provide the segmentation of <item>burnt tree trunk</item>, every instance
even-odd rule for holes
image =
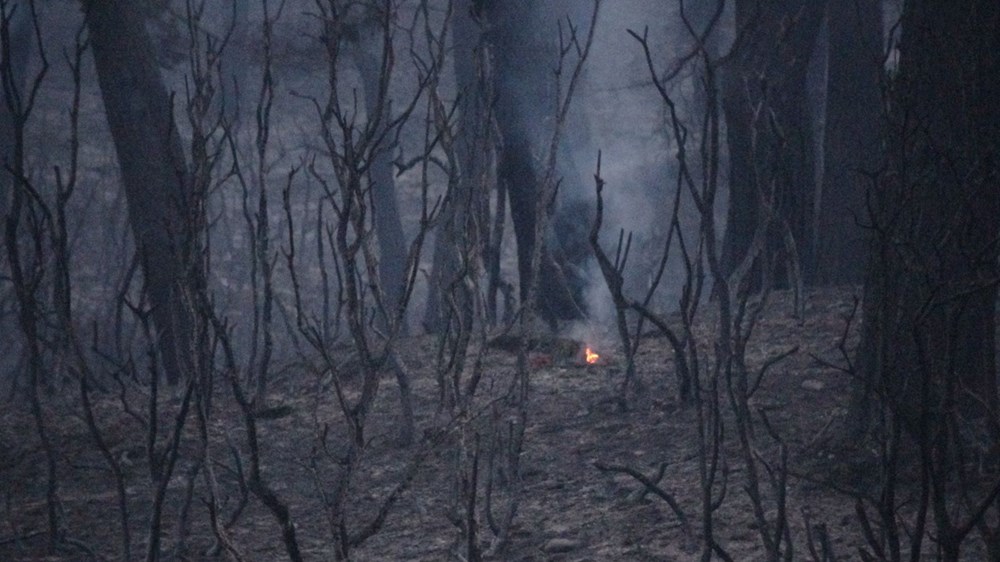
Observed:
[[[10,192],[15,180],[9,170],[14,168],[15,155],[16,129],[15,116],[18,111],[15,105],[25,94],[24,89],[28,61],[35,46],[32,30],[31,16],[27,2],[16,2],[9,2],[6,13],[1,15],[7,20],[3,45],[2,59],[4,83],[0,87],[0,218],[7,216],[10,203]]]
[[[863,226],[867,213],[865,195],[870,179],[881,162],[882,93],[882,36],[881,3],[877,0],[827,0],[828,38],[826,106],[824,136],[823,178],[817,202],[816,233],[816,284],[859,284],[864,278],[866,235]]]
[[[730,166],[730,201],[722,253],[722,265],[727,275],[736,270],[747,255],[759,225],[766,224],[767,232],[762,258],[755,263],[755,286],[760,287],[760,276],[772,267],[770,263],[785,250],[784,227],[789,230],[797,246],[797,256],[789,256],[800,264],[807,280],[811,277],[813,266],[812,229],[815,188],[815,160],[807,92],[807,73],[810,54],[822,20],[824,2],[807,1],[767,2],[741,0],[736,3],[737,46],[734,58],[725,69],[722,83]],[[777,260],[778,279],[786,277],[786,260]]]
[[[940,0],[909,0],[904,9],[900,63],[890,89],[887,169],[872,194],[873,243],[866,275],[862,340],[858,364],[863,376],[854,401],[854,419],[864,424],[874,390],[913,427],[942,415],[997,414],[997,401],[995,316],[998,273],[998,237],[1000,233],[1000,56],[1000,6],[993,0],[965,0],[958,5]],[[954,398],[950,404],[939,403],[940,396]]]
[[[494,181],[490,176],[495,142],[490,106],[491,100],[489,80],[488,48],[483,36],[481,14],[473,0],[461,0],[456,5],[453,35],[453,60],[458,100],[459,119],[453,136],[457,168],[452,189],[436,234],[428,300],[423,325],[428,332],[437,333],[444,329],[452,312],[461,313],[464,326],[470,326],[473,318],[473,293],[462,280],[473,275],[484,265],[492,266],[489,197]],[[456,302],[447,302],[452,297]]]
[[[250,2],[225,2],[216,7],[220,22],[217,26],[222,37],[228,35],[228,42],[221,56],[220,67],[221,88],[217,95],[217,103],[221,104],[222,114],[231,127],[238,130],[244,116],[252,114],[251,103],[257,93],[254,85],[260,82],[257,70],[261,66],[253,60],[251,46],[255,39],[250,16]],[[261,16],[267,19],[268,13]]]
[[[158,69],[156,56],[139,9],[134,2],[123,0],[85,0],[83,4],[98,78],[107,118],[117,152],[134,240],[145,279],[145,291],[152,309],[152,318],[158,334],[158,345],[168,383],[175,384],[190,374],[194,337],[194,314],[189,299],[192,280],[200,277],[199,202],[194,193],[181,142],[174,121],[172,102]]]
[[[536,244],[542,244],[537,295],[538,313],[554,327],[557,321],[583,318],[584,306],[579,294],[567,281],[565,263],[561,263],[542,240],[535,239],[541,176],[539,167],[551,137],[551,126],[554,119],[556,96],[553,73],[557,63],[558,46],[554,34],[534,20],[546,15],[534,0],[517,2],[491,0],[483,3],[491,26],[489,39],[495,53],[493,75],[496,120],[501,138],[497,180],[507,192],[517,246],[519,287],[521,303],[527,299],[531,278],[531,260]],[[554,208],[555,201],[542,202],[545,209]],[[580,243],[586,245],[585,235]]]
[[[374,150],[367,174],[371,191],[372,211],[379,252],[378,274],[388,318],[394,318],[402,300],[406,279],[407,244],[398,208],[393,170],[392,153],[393,146],[388,139]],[[369,120],[379,119],[383,122],[391,118],[388,84],[384,83],[383,60],[382,30],[373,15],[358,26],[358,40],[352,44],[351,54],[360,75],[364,97],[364,107]]]

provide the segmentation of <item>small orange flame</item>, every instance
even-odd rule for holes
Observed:
[[[586,346],[585,351],[585,359],[586,363],[591,364],[596,364],[600,358],[600,355],[596,353],[590,348]]]

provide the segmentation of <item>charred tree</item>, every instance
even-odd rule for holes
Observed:
[[[484,265],[491,280],[499,275],[499,256],[494,250],[489,198],[496,180],[492,175],[496,139],[494,134],[488,46],[484,39],[480,2],[473,0],[460,0],[455,7],[452,54],[458,96],[457,103],[459,116],[453,131],[449,128],[446,144],[450,143],[455,158],[448,197],[436,235],[427,307],[424,318],[424,329],[433,333],[442,331],[453,313],[459,313],[466,326],[472,321],[473,294],[463,281]],[[458,302],[446,302],[450,293]],[[495,321],[495,314],[486,320]]]
[[[815,284],[836,284],[859,283],[863,280],[866,236],[863,226],[866,214],[865,194],[872,175],[876,172],[881,160],[882,92],[882,34],[881,3],[877,0],[827,0],[827,23],[828,27],[825,123],[823,142],[823,178],[817,198]]]
[[[25,72],[34,46],[31,19],[27,2],[15,1],[4,3],[4,13],[0,14],[4,19],[2,29],[5,36],[2,41],[3,49],[0,67],[10,70],[3,72],[4,82],[0,88],[0,217],[6,217],[9,208],[10,190],[15,180],[10,171],[14,167],[16,127],[15,116],[19,111],[17,105],[22,102],[26,77]]]
[[[388,317],[393,318],[401,303],[403,290],[406,283],[407,244],[398,208],[393,170],[392,155],[393,145],[387,138],[374,152],[366,174],[371,195],[374,228],[378,243],[379,256],[378,271]],[[383,50],[392,48],[384,43],[393,39],[384,33],[380,21],[387,16],[379,11],[390,9],[388,3],[383,7],[374,2],[361,7],[348,7],[345,16],[356,20],[349,36],[350,53],[361,78],[364,106],[368,121],[382,123],[391,119],[391,102],[389,98],[388,81],[390,76],[383,67],[387,59]]]
[[[773,273],[780,279],[789,277],[789,263],[801,266],[805,279],[811,279],[814,259],[811,230],[815,189],[815,159],[807,91],[807,72],[810,54],[822,20],[824,3],[805,0],[784,1],[738,0],[735,5],[737,40],[733,57],[724,70],[722,78],[722,102],[725,115],[730,166],[730,201],[722,252],[722,268],[727,275],[737,271],[744,260],[752,260],[755,282],[758,287],[763,276]],[[758,228],[765,228],[764,240],[754,248]],[[794,244],[789,249],[789,235]]]
[[[250,19],[250,2],[225,2],[216,8],[220,14],[221,23],[220,40],[225,42],[220,62],[221,86],[217,96],[225,119],[232,127],[239,128],[245,115],[249,115],[249,107],[255,93],[253,84],[260,79],[251,69],[259,67],[252,58],[251,43],[253,39],[252,26]]]
[[[959,5],[941,0],[912,0],[905,3],[898,73],[891,79],[887,163],[871,196],[873,239],[866,275],[862,340],[858,365],[863,375],[853,419],[864,420],[873,392],[898,413],[912,432],[944,416],[966,417],[977,411],[995,417],[997,404],[996,338],[995,319],[998,272],[998,237],[1000,233],[1000,33],[1000,5],[991,0],[966,0]]]
[[[190,303],[190,283],[202,277],[199,232],[201,204],[195,193],[179,135],[174,121],[172,97],[167,91],[159,71],[156,54],[145,27],[145,22],[136,3],[124,0],[84,0],[83,5],[106,115],[117,153],[134,241],[145,280],[145,289],[158,335],[158,346],[168,382],[174,385],[188,375],[194,340],[194,315]]]
[[[584,311],[582,297],[583,287],[573,287],[568,280],[566,262],[543,240],[537,240],[535,235],[540,189],[540,163],[554,118],[556,98],[553,76],[558,48],[554,33],[535,21],[545,15],[536,1],[526,0],[519,2],[484,0],[483,5],[490,23],[489,40],[494,52],[493,82],[495,97],[494,110],[501,140],[498,167],[498,182],[507,193],[517,246],[520,301],[525,302],[531,281],[531,258],[536,244],[542,244],[537,294],[539,314],[554,327],[557,321],[582,318]],[[586,229],[581,228],[578,246],[587,248]],[[545,201],[541,207],[554,211],[556,201]]]

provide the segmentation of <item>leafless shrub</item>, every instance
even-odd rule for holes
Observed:
[[[715,217],[721,161],[717,74],[728,59],[713,56],[705,43],[722,15],[724,3],[719,2],[705,29],[696,29],[685,16],[682,2],[681,15],[695,47],[663,76],[656,68],[646,33],[629,32],[643,50],[653,83],[667,109],[669,133],[676,149],[678,169],[675,197],[657,281],[672,249],[678,252],[685,271],[679,308],[679,325],[654,312],[648,304],[659,283],[654,283],[642,300],[629,297],[623,291],[623,274],[629,246],[621,232],[614,260],[610,259],[598,242],[604,182],[597,170],[598,215],[590,238],[617,310],[620,337],[630,363],[640,342],[642,322],[647,321],[666,337],[673,351],[680,400],[693,403],[697,412],[698,458],[701,493],[701,559],[733,559],[715,536],[714,515],[728,497],[731,452],[727,452],[726,419],[734,425],[740,465],[746,476],[743,487],[752,510],[761,543],[769,560],[791,560],[793,553],[786,498],[788,472],[787,448],[762,411],[758,422],[750,400],[769,369],[798,350],[792,348],[769,359],[754,372],[746,362],[747,346],[766,304],[771,284],[765,279],[758,292],[751,291],[751,266],[763,259],[763,237],[772,227],[773,216],[759,217],[750,252],[731,276],[723,273]],[[683,115],[667,85],[687,66],[697,66],[705,100],[703,114],[690,119]],[[717,317],[716,336],[710,341],[701,341],[694,329],[706,296],[706,282],[711,283]],[[699,218],[695,237],[681,227],[679,209],[683,200],[692,200]],[[765,428],[777,450],[775,456],[765,455],[759,427]],[[634,331],[627,326],[628,311],[639,313]],[[729,403],[728,411],[722,407],[722,399]],[[741,47],[738,37],[732,49]],[[683,522],[682,512],[674,509]],[[786,253],[794,257],[793,247]]]
[[[53,549],[63,544],[66,537],[62,518],[59,493],[58,452],[50,432],[40,391],[43,385],[54,388],[59,373],[52,369],[47,358],[47,328],[45,318],[56,305],[43,294],[51,282],[50,252],[65,249],[65,229],[56,224],[57,219],[63,219],[65,191],[60,191],[56,218],[50,205],[25,168],[25,130],[49,67],[38,17],[34,2],[11,4],[5,1],[0,3],[0,73],[6,109],[13,122],[13,149],[10,161],[5,158],[4,169],[12,178],[10,205],[4,218],[5,249],[10,275],[9,282],[16,298],[19,331],[26,356],[27,381],[23,383],[46,461],[46,498],[49,547]],[[23,70],[12,68],[11,22],[18,9],[29,10],[33,34],[32,41],[36,43],[43,64],[23,88],[17,75]]]

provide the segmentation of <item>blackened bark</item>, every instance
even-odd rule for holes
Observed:
[[[494,182],[489,176],[495,142],[490,107],[492,89],[489,84],[488,48],[483,36],[481,15],[473,0],[461,0],[456,4],[453,35],[453,59],[458,100],[459,121],[454,136],[454,148],[458,169],[454,171],[453,185],[436,234],[429,293],[423,328],[435,334],[445,328],[453,305],[461,315],[464,326],[471,327],[474,295],[462,278],[475,274],[482,264],[491,261],[489,194]]]
[[[221,88],[217,96],[224,118],[233,128],[239,128],[243,115],[250,115],[249,106],[255,95],[254,84],[259,82],[259,74],[250,70],[261,67],[251,57],[252,42],[255,40],[249,15],[251,2],[233,2],[224,2],[217,8],[221,13],[222,26],[221,33],[228,36],[228,41],[222,54],[220,71],[222,80]]]
[[[3,14],[4,18],[10,18],[5,31],[7,36],[1,56],[5,59],[1,63],[5,68],[3,74],[4,79],[10,81],[0,86],[0,218],[7,216],[10,203],[10,192],[15,182],[9,170],[14,168],[16,136],[13,110],[16,96],[25,96],[24,89],[27,65],[35,44],[32,34],[32,24],[29,8],[26,2],[11,2],[7,8],[7,14]]]
[[[812,227],[815,187],[814,154],[806,78],[810,53],[821,23],[825,2],[809,0],[771,2],[741,0],[736,3],[736,22],[739,39],[734,58],[723,74],[723,108],[725,113],[730,164],[730,202],[722,254],[724,272],[732,273],[748,254],[757,226],[770,217],[764,255],[769,261],[784,249],[783,230],[785,223],[796,241],[799,262],[808,281],[813,269]],[[765,264],[757,263],[758,273]]]
[[[872,195],[874,238],[866,276],[865,301],[859,364],[863,377],[854,401],[854,419],[864,423],[872,390],[877,391],[913,425],[926,422],[927,416],[950,413],[932,411],[940,397],[954,397],[951,407],[967,407],[965,415],[985,407],[995,416],[997,401],[995,350],[995,324],[1000,226],[1000,34],[1000,6],[993,0],[969,0],[956,4],[939,0],[910,0],[905,4],[899,69],[890,92],[887,169]]]
[[[373,151],[373,158],[368,170],[369,185],[372,192],[374,226],[379,248],[379,276],[385,300],[386,311],[389,318],[394,318],[401,302],[406,281],[405,274],[408,248],[398,208],[392,164],[391,146],[386,142]],[[353,46],[352,55],[361,78],[364,95],[365,109],[369,119],[379,119],[384,121],[390,118],[388,111],[390,106],[387,88],[383,87],[383,62],[381,25],[364,25],[359,31],[359,39]]]
[[[158,336],[159,349],[168,382],[174,384],[189,375],[190,359],[193,355],[194,319],[185,288],[199,275],[198,224],[199,203],[195,200],[180,138],[174,123],[172,103],[159,72],[156,56],[139,9],[134,2],[126,0],[83,0],[84,11],[106,114],[118,156],[131,226],[145,279],[145,286]]]
[[[540,190],[539,163],[550,139],[556,98],[553,75],[558,47],[553,33],[549,33],[536,20],[544,14],[534,0],[516,2],[493,0],[483,3],[491,25],[489,40],[495,52],[494,65],[495,114],[501,139],[498,169],[498,181],[508,193],[512,221],[517,242],[518,268],[521,301],[525,302],[531,281],[531,257],[537,244],[542,244],[538,289],[538,311],[553,327],[559,319],[577,319],[583,316],[584,306],[569,285],[565,272],[566,264],[558,261],[543,240],[534,239]],[[553,206],[555,202],[544,202],[545,207]],[[584,236],[581,243],[587,244]]]
[[[824,137],[823,180],[818,200],[816,227],[817,253],[815,283],[820,284],[861,283],[864,275],[864,257],[867,246],[863,225],[867,214],[865,195],[872,176],[881,162],[882,93],[882,35],[881,2],[877,0],[828,0],[828,48],[827,87]]]

